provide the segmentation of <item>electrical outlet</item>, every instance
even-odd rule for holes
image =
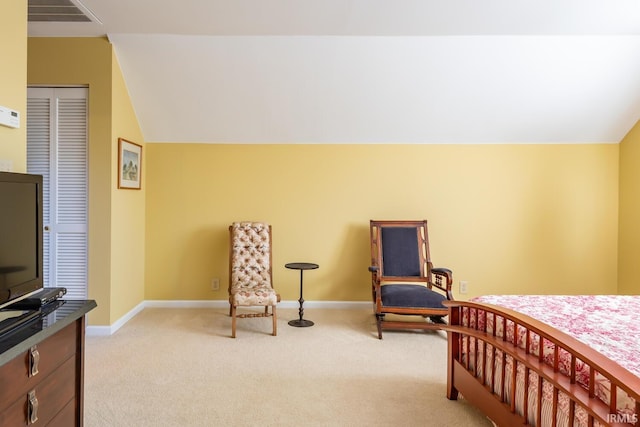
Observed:
[[[459,284],[459,293],[462,294],[466,294],[468,291],[468,282],[466,281],[460,281]]]
[[[218,291],[220,287],[220,282],[219,278],[213,278],[211,282],[211,290],[214,291]]]
[[[4,159],[0,159],[0,171],[2,171],[11,172],[13,168],[13,161],[11,160]]]

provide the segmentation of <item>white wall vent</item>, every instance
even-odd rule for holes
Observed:
[[[33,22],[91,22],[91,19],[78,7],[70,0],[28,0],[28,21]]]

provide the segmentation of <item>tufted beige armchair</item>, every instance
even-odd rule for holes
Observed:
[[[244,222],[235,222],[229,227],[230,235],[229,276],[229,292],[230,314],[232,318],[232,337],[235,338],[236,332],[236,318],[261,317],[272,317],[273,327],[273,336],[277,336],[277,325],[276,306],[281,297],[275,292],[272,282],[272,264],[271,225],[261,222]],[[254,306],[264,306],[264,312],[237,313],[239,306],[247,307]]]

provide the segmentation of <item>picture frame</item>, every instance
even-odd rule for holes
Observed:
[[[141,189],[142,163],[142,146],[122,138],[118,138],[118,189]]]

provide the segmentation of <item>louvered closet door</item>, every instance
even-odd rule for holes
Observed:
[[[87,117],[87,88],[29,88],[27,107],[27,172],[44,176],[44,278],[46,287],[67,287],[67,299],[85,299],[87,295],[87,194],[88,189],[87,152],[88,140]]]

